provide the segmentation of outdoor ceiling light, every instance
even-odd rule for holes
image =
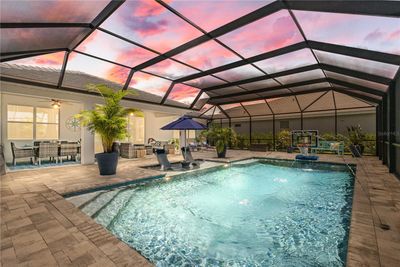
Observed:
[[[58,100],[51,100],[53,101],[51,105],[54,109],[59,109],[61,106],[61,102]]]

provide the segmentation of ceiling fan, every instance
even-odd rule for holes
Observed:
[[[50,103],[51,107],[55,109],[59,109],[61,106],[61,104],[71,105],[67,103],[67,102],[59,100],[60,99],[50,99],[45,101],[39,101],[42,102],[46,102],[50,101]]]

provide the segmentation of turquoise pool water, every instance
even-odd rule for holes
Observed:
[[[353,191],[353,178],[348,172],[293,168],[259,163],[226,168],[211,172],[185,175],[177,179],[134,186],[115,190],[91,193],[93,200],[85,204],[82,209],[108,228],[113,233],[158,266],[344,266],[347,249],[347,240],[351,211],[351,199]],[[104,197],[107,201],[107,205],[101,204]]]

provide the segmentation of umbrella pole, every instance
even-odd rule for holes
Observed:
[[[186,143],[187,138],[186,140],[187,137],[186,132],[188,130],[185,130],[185,140],[184,138],[185,142],[184,141],[185,145],[184,143],[185,147],[184,149],[185,153],[185,156],[184,154],[185,158],[185,162],[187,157],[187,153],[186,149],[187,149],[186,145],[187,141]]]

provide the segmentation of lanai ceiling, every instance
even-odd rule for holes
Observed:
[[[139,95],[132,97],[139,101],[165,105],[183,107],[205,112],[215,105],[225,111],[231,104],[242,107],[249,103],[268,103],[275,99],[294,99],[301,112],[300,101],[305,94],[322,98],[331,95],[344,95],[372,105],[380,102],[387,91],[389,85],[399,72],[400,58],[400,1],[272,1],[265,0],[215,1],[155,1],[149,0],[105,1],[61,1],[18,1],[4,0],[1,5],[1,65],[22,70],[28,66],[37,71],[51,71],[57,75],[55,79],[45,80],[43,75],[25,75],[29,71],[7,72],[2,68],[1,77],[4,81],[45,86],[62,90],[75,90],[73,80],[80,73],[97,77],[115,86],[136,89]],[[140,97],[140,91],[147,95],[145,99]]]

